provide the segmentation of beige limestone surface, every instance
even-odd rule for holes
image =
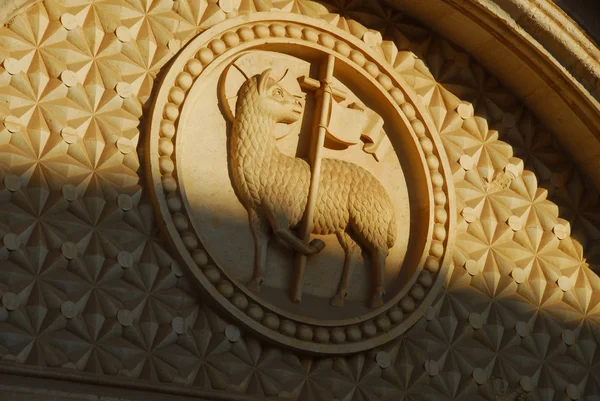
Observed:
[[[382,400],[410,399],[521,400],[593,400],[598,397],[599,367],[598,247],[600,216],[593,176],[595,113],[593,86],[593,62],[583,63],[576,45],[550,39],[540,48],[545,31],[527,23],[541,16],[533,8],[519,21],[519,6],[497,20],[498,7],[481,14],[481,3],[447,2],[456,12],[444,19],[411,1],[398,13],[373,2],[160,1],[118,1],[44,1],[23,10],[0,30],[0,238],[0,359],[1,371],[21,377],[3,385],[7,395],[31,399],[40,396],[39,388],[54,389],[47,397],[106,397],[81,383],[97,383],[114,398],[144,398],[128,391],[149,389],[157,399],[175,399],[173,394],[207,399]],[[281,25],[306,24],[323,30],[364,53],[351,62],[365,67],[371,87],[366,92],[341,82],[367,104],[365,92],[388,100],[396,112],[383,116],[398,119],[399,137],[409,132],[435,156],[410,172],[396,155],[407,189],[399,188],[394,203],[399,216],[412,195],[410,174],[435,177],[435,167],[444,180],[436,192],[423,185],[433,207],[432,242],[451,237],[455,243],[447,264],[424,264],[428,270],[445,272],[438,295],[424,302],[432,281],[419,274],[402,303],[385,298],[386,304],[357,325],[296,325],[271,313],[269,303],[240,298],[247,280],[240,280],[240,292],[212,263],[219,246],[204,249],[187,221],[177,215],[170,224],[165,212],[185,210],[180,198],[149,196],[161,188],[173,189],[173,179],[156,180],[150,167],[171,178],[181,149],[165,139],[179,133],[167,123],[157,126],[162,136],[153,136],[151,116],[178,121],[183,88],[192,82],[183,73],[200,76],[213,57],[190,49],[208,36],[213,54],[235,42],[232,36],[213,42],[216,35],[253,21],[252,34],[274,42],[289,33]],[[328,55],[344,51],[326,50],[329,37],[300,32]],[[457,46],[405,14],[420,15]],[[214,131],[223,130],[227,110],[221,110]],[[393,193],[391,178],[379,171],[378,179]],[[288,155],[293,155],[294,135],[285,136]],[[213,185],[230,190],[231,182],[224,177]],[[496,24],[486,25],[476,15],[492,16]],[[443,231],[444,214],[457,224]],[[203,237],[212,238],[205,224],[197,224]],[[41,377],[63,380],[64,386],[50,384]],[[285,14],[274,24],[272,7]],[[337,248],[335,269],[340,269],[341,254]],[[320,340],[306,345],[309,333]],[[319,284],[309,279],[306,292]],[[370,302],[366,291],[360,305]],[[217,155],[223,160],[223,142]]]

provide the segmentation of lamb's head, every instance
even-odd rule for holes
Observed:
[[[271,69],[267,69],[261,74],[256,75],[248,79],[239,90],[236,115],[240,115],[245,112],[253,112],[270,117],[274,122],[278,122],[290,124],[295,122],[299,119],[303,109],[301,98],[293,95],[287,91],[274,80],[270,77]]]

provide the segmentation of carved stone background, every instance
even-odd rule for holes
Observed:
[[[600,281],[594,271],[600,262],[600,209],[597,193],[563,153],[545,127],[464,52],[400,14],[370,1],[340,1],[326,6],[306,0],[178,1],[111,0],[91,2],[66,0],[38,3],[0,29],[0,181],[0,234],[2,238],[0,278],[0,354],[4,371],[18,365],[63,369],[227,391],[303,400],[477,400],[514,399],[519,391],[539,400],[600,399]],[[192,36],[234,14],[275,9],[321,18],[362,39],[383,55],[421,96],[441,134],[452,165],[461,217],[453,267],[441,296],[423,319],[396,341],[377,351],[340,358],[314,358],[292,354],[239,332],[194,294],[198,292],[171,256],[154,223],[154,211],[144,191],[137,145],[144,130],[142,115],[152,93],[152,84],[164,65]],[[497,388],[495,378],[500,376],[508,386]]]

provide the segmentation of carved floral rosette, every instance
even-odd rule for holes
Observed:
[[[431,119],[412,90],[381,56],[372,52],[365,43],[326,23],[301,16],[269,12],[228,20],[202,33],[188,44],[175,58],[164,77],[156,94],[147,135],[146,156],[149,184],[165,234],[185,265],[207,295],[241,324],[269,341],[310,353],[341,354],[362,351],[384,344],[404,332],[422,316],[435,298],[450,267],[450,250],[454,242],[455,212],[454,193],[449,163]],[[230,277],[225,269],[220,268],[203,245],[201,237],[194,231],[189,206],[181,191],[180,172],[176,149],[180,115],[191,88],[220,60],[239,52],[262,48],[266,45],[283,44],[316,49],[324,54],[331,54],[367,76],[394,106],[412,138],[422,166],[428,192],[430,200],[425,245],[418,265],[401,290],[386,297],[384,305],[360,317],[339,322],[298,321],[260,301],[241,283]]]

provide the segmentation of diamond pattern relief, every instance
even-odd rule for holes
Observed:
[[[597,191],[587,183],[536,117],[463,51],[402,14],[372,1],[253,0],[231,1],[199,0],[48,0],[32,6],[0,29],[0,238],[0,363],[63,369],[235,393],[299,400],[379,401],[533,399],[537,400],[598,399],[600,388],[600,280],[594,270],[600,266],[600,210]],[[145,109],[150,102],[154,81],[165,64],[195,35],[235,15],[275,9],[321,19],[365,41],[413,87],[439,131],[454,174],[459,219],[457,245],[443,292],[423,318],[397,340],[371,352],[330,358],[293,354],[242,332],[206,304],[191,280],[184,274],[158,233],[153,208],[143,189],[138,154]]]

